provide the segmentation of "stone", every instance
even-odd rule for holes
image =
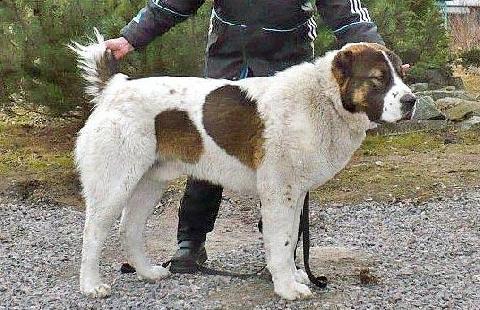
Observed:
[[[428,83],[416,83],[411,85],[410,86],[411,90],[415,93],[417,92],[426,91],[430,88],[429,87]]]
[[[451,76],[444,70],[438,69],[427,69],[425,72],[425,77],[427,82],[434,88],[439,88],[444,86],[445,85],[449,85],[450,80]]]
[[[428,96],[422,96],[417,99],[414,115],[413,115],[412,119],[417,120],[444,120],[445,116],[442,112],[438,110],[432,97]]]
[[[462,78],[460,77],[452,77],[453,86],[455,86],[455,88],[461,90],[465,90],[465,86]]]
[[[465,101],[461,103],[444,111],[445,115],[446,115],[447,119],[454,121],[460,121],[468,118],[474,116],[480,116],[480,102],[474,101]]]
[[[468,130],[473,128],[475,127],[479,127],[480,129],[480,116],[474,116],[464,121],[459,124],[460,129],[464,130]]]
[[[436,101],[440,99],[447,98],[447,97],[468,100],[476,100],[475,96],[471,94],[466,91],[460,90],[451,90],[440,89],[436,90],[430,90],[419,92],[416,93],[417,96],[430,96]]]
[[[453,86],[457,89],[465,89],[463,81],[460,77],[453,77],[448,70],[442,69],[428,69],[425,73],[425,78],[424,82],[428,82],[431,89],[438,89],[444,87],[448,85]]]
[[[454,86],[448,86],[444,87],[444,90],[449,91],[455,91],[456,89],[456,87]]]
[[[463,99],[452,97],[444,97],[446,98],[442,98],[435,101],[435,104],[438,109],[442,111],[445,111],[454,107],[465,102],[466,101],[465,99]],[[468,101],[470,101],[471,100],[467,100]]]

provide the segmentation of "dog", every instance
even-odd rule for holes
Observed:
[[[308,191],[322,185],[345,167],[355,150],[359,148],[371,123],[395,122],[412,117],[416,99],[409,87],[403,82],[400,58],[382,45],[367,43],[349,44],[338,50],[328,52],[316,60],[291,67],[271,77],[255,77],[237,81],[188,77],[156,77],[132,79],[123,74],[114,74],[109,66],[111,57],[106,49],[103,37],[96,31],[97,41],[86,46],[75,43],[71,48],[77,53],[80,68],[88,84],[86,91],[93,96],[94,110],[79,133],[76,143],[75,160],[80,176],[86,208],[80,276],[80,288],[82,293],[92,297],[105,297],[111,294],[110,286],[102,282],[99,271],[99,259],[104,242],[114,220],[121,215],[120,236],[129,263],[134,266],[140,279],[154,281],[168,277],[169,271],[161,266],[153,265],[145,253],[143,231],[146,220],[160,200],[168,182],[182,175],[210,181],[236,191],[259,196],[262,205],[263,235],[267,265],[272,277],[275,293],[288,300],[310,297],[309,281],[304,271],[296,269],[293,256],[298,232],[302,204]]]

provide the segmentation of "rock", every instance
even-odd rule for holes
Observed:
[[[417,120],[445,120],[445,115],[436,108],[435,102],[432,97],[427,96],[423,96],[418,98],[416,105],[415,112],[412,119]]]
[[[445,87],[447,85],[453,86],[457,89],[464,89],[463,80],[459,77],[453,77],[448,70],[440,69],[430,69],[425,71],[425,81],[423,82],[428,82],[431,88],[434,89]]]
[[[461,77],[452,77],[452,81],[454,86],[455,86],[456,89],[463,90],[465,89],[465,86]]]
[[[435,101],[435,104],[438,109],[442,111],[445,111],[454,107],[465,102],[466,101],[472,101],[458,98],[450,97],[444,97],[446,98],[442,98]]]
[[[468,100],[476,100],[475,96],[465,91],[461,90],[450,90],[441,89],[437,90],[430,90],[416,93],[417,96],[430,96],[436,101],[440,99],[447,98],[447,97]]]
[[[459,121],[463,120],[472,116],[480,116],[480,102],[472,101],[465,101],[457,105],[446,110],[445,109],[445,114],[449,120],[455,121]]]
[[[416,83],[411,85],[410,86],[411,89],[415,94],[416,92],[427,91],[429,87],[428,83]]]
[[[450,71],[443,68],[436,69],[429,69],[425,71],[425,76],[423,82],[427,82],[433,90],[434,89],[441,88],[447,85],[453,85],[460,89],[463,89],[463,84],[458,77],[453,77]]]
[[[437,88],[450,84],[449,81],[450,76],[444,71],[446,70],[433,69],[429,69],[425,71],[425,76],[427,80],[431,86]]]
[[[464,121],[459,124],[461,130],[468,130],[473,128],[474,127],[480,127],[480,116],[474,116]]]
[[[448,86],[444,87],[444,90],[449,91],[455,91],[456,89],[456,87],[454,86]]]

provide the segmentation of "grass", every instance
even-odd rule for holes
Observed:
[[[392,136],[368,136],[364,142],[361,149],[362,154],[366,156],[378,156],[395,154],[400,155],[407,155],[413,152],[428,152],[440,148],[444,146],[442,138],[426,133],[411,133],[411,134]]]
[[[12,189],[26,192],[20,195],[27,196],[35,194],[41,196],[46,195],[61,201],[78,201],[78,182],[75,175],[72,153],[74,136],[80,125],[76,123],[70,123],[59,126],[50,124],[41,126],[30,125],[23,122],[14,122],[0,121],[0,190],[7,190]]]
[[[71,151],[72,141],[66,141],[69,137],[61,137],[62,133],[62,127],[55,131],[46,129],[40,130],[35,128],[15,125],[0,124],[0,144],[2,157],[0,163],[0,174],[3,176],[15,175],[18,169],[27,173],[36,173],[40,175],[53,170],[73,169]],[[50,137],[47,136],[53,133]]]
[[[452,130],[430,133],[414,133],[391,137],[379,136],[368,136],[361,149],[357,151],[349,165],[333,179],[313,193],[313,197],[320,202],[352,202],[372,199],[378,201],[401,200],[409,199],[424,200],[460,188],[464,189],[478,185],[480,180],[480,129],[461,132]]]

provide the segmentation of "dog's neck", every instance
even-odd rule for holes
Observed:
[[[364,134],[370,125],[370,121],[365,113],[353,113],[346,110],[343,106],[339,86],[333,75],[332,64],[334,58],[338,51],[332,51],[316,59],[314,63],[304,63],[290,68],[276,75],[278,78],[287,79],[282,85],[291,85],[290,92],[303,96],[305,101],[310,103],[306,108],[310,110],[306,111],[314,122],[331,121],[336,124],[343,123],[352,134]],[[300,94],[296,90],[299,86],[306,93]]]
[[[318,59],[313,63],[304,63],[290,68],[277,74],[271,78],[249,82],[249,91],[258,98],[264,98],[264,108],[268,110],[275,110],[278,118],[282,124],[289,127],[289,137],[294,140],[293,144],[298,147],[295,156],[308,173],[306,187],[324,182],[331,174],[339,172],[350,159],[354,151],[361,145],[370,122],[364,113],[351,113],[343,108],[339,87],[332,73],[332,60],[335,55],[333,51]],[[328,171],[317,171],[318,167],[323,168],[328,167]],[[276,118],[267,121],[278,122]],[[305,165],[309,164],[310,168],[306,169]]]

